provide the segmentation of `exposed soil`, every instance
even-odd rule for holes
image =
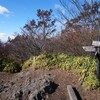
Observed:
[[[51,94],[46,97],[46,100],[70,100],[69,97],[67,90],[67,85],[71,85],[76,88],[80,95],[82,99],[83,100],[100,100],[100,90],[96,90],[88,91],[90,90],[85,90],[85,88],[81,86],[79,80],[79,76],[71,72],[65,71],[60,70],[55,68],[56,69],[48,70],[41,70],[43,69],[34,70],[31,68],[29,68],[19,73],[12,74],[3,72],[0,72],[0,85],[3,84],[7,84],[11,83],[12,85],[16,83],[16,84],[20,84],[24,82],[27,77],[30,77],[31,79],[35,79],[39,77],[44,75],[48,75],[51,76],[53,81],[57,84],[58,84],[58,86],[54,93]],[[1,98],[0,100],[7,100],[2,98]],[[22,75],[23,73],[23,77]]]

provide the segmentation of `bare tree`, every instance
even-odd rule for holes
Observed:
[[[42,52],[45,50],[46,40],[50,38],[53,34],[53,31],[54,33],[56,29],[55,28],[55,19],[52,18],[52,12],[51,8],[48,12],[48,10],[42,10],[38,9],[37,11],[38,21],[36,22],[35,20],[31,20],[28,24],[25,25],[23,31],[24,35],[28,36],[30,39],[30,40],[34,41],[32,42],[34,46],[35,47],[37,48]]]
[[[57,19],[61,22],[63,22],[64,19],[65,21],[66,22],[62,24],[65,25],[65,29],[63,31],[62,29],[61,36],[61,48],[63,48],[66,50],[63,52],[69,52],[76,55],[79,54],[77,55],[83,54],[82,47],[84,45],[91,45],[91,43],[92,41],[98,39],[96,38],[100,38],[100,1],[94,0],[88,0],[90,1],[86,0],[81,1],[79,0],[70,0],[67,2],[66,2],[67,0],[59,0],[62,6],[65,11],[65,13],[59,9],[58,8],[58,13],[59,13],[62,19]],[[66,44],[65,49],[64,46],[65,42]],[[69,4],[67,3],[69,2]]]
[[[100,29],[100,1],[94,0],[88,0],[90,1],[86,0],[83,0],[83,2],[82,4],[80,0],[69,0],[70,4],[69,2],[69,6],[66,2],[66,0],[59,0],[61,4],[65,11],[66,12],[68,13],[64,14],[63,13],[63,12],[59,10],[58,10],[60,15],[66,20],[66,25],[69,25],[71,27],[75,25],[80,25],[84,28],[93,29]],[[69,15],[70,17],[70,18],[68,17]]]
[[[48,45],[48,42],[53,35],[53,33],[56,31],[55,26],[56,28],[55,23],[55,19],[52,18],[52,12],[51,8],[50,10],[42,10],[38,9],[37,12],[37,14],[38,20],[36,21],[33,19],[26,24],[25,25],[21,30],[21,34],[19,34],[14,38],[16,39],[9,40],[8,43],[12,49],[11,50],[10,56],[16,60],[17,61],[21,62],[21,63],[32,56],[37,55],[48,50],[47,47],[50,48],[46,45]]]

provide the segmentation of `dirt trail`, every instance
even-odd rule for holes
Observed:
[[[75,74],[71,72],[59,70],[60,69],[54,69],[49,71],[47,70],[40,70],[42,69],[35,70],[31,69],[33,68],[29,68],[19,73],[13,74],[6,73],[2,72],[0,72],[0,85],[3,84],[17,84],[19,86],[20,84],[24,85],[22,84],[25,83],[25,79],[30,77],[31,79],[35,79],[39,77],[44,75],[48,75],[51,76],[53,81],[57,84],[58,84],[58,86],[54,93],[51,94],[46,97],[46,100],[69,100],[69,98],[67,90],[67,85],[71,85],[75,87],[78,91],[82,99],[83,100],[100,100],[100,90],[91,90],[93,91],[86,90],[81,86],[79,80],[79,76],[78,76]],[[0,99],[1,100],[6,100],[4,99]]]

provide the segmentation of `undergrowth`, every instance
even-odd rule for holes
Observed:
[[[0,59],[0,72],[8,72],[13,73],[22,71],[21,70],[21,66],[14,61],[10,59],[4,58],[6,59]]]
[[[90,57],[86,56],[87,57],[82,56],[80,57],[74,56],[70,56],[63,54],[55,54],[57,53],[50,54],[44,53],[46,54],[42,54],[38,56],[32,57],[23,64],[22,68],[24,69],[31,66],[35,68],[33,69],[37,69],[39,68],[43,69],[47,69],[49,70],[53,68],[55,66],[56,66],[61,69],[63,70],[67,70],[72,71],[75,73],[81,74],[80,75],[81,78],[80,82],[84,76],[85,73],[88,66],[90,66],[89,70],[84,80],[83,84],[86,88],[91,90],[100,87],[100,81],[96,79],[96,73],[95,75],[96,69],[96,62],[94,57],[91,65],[90,62]]]

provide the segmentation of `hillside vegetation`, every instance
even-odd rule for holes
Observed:
[[[63,11],[59,9],[57,10],[58,12],[59,18],[55,18],[54,14],[52,9],[48,10],[37,9],[37,19],[35,18],[30,19],[21,29],[20,32],[16,33],[16,35],[14,39],[8,38],[8,42],[4,43],[0,40],[0,72],[10,72],[12,73],[19,72],[23,69],[25,69],[31,66],[32,67],[36,70],[37,69],[42,69],[51,70],[57,68],[61,69],[62,70],[70,71],[75,74],[80,76],[79,80],[80,82],[81,83],[84,76],[88,67],[89,67],[89,69],[85,78],[83,82],[83,86],[91,90],[100,87],[100,81],[97,80],[96,75],[96,61],[94,57],[91,65],[90,60],[89,53],[86,53],[82,48],[82,46],[91,46],[93,41],[98,40],[100,40],[100,0],[96,0],[92,1],[84,0],[81,2],[77,0],[70,0],[68,1],[72,4],[68,5],[67,2],[63,2],[66,0],[59,0],[61,6],[65,11],[65,13],[61,12]],[[62,28],[58,27],[56,22],[60,22]],[[73,12],[72,10],[71,8],[73,8]]]
[[[38,68],[52,70],[54,68],[60,68],[62,70],[71,71],[75,73],[75,74],[79,74],[80,76],[80,84],[82,80],[86,71],[88,66],[90,66],[89,71],[88,71],[83,83],[83,86],[87,88],[85,89],[91,89],[89,90],[95,89],[99,87],[100,87],[100,80],[99,82],[96,78],[96,62],[94,57],[91,65],[90,62],[90,57],[88,56],[79,56],[81,57],[75,56],[68,56],[64,54],[49,54],[45,53],[47,54],[42,54],[38,56],[32,57],[23,64],[22,69],[24,69],[31,66],[35,68],[33,69],[40,69]]]

